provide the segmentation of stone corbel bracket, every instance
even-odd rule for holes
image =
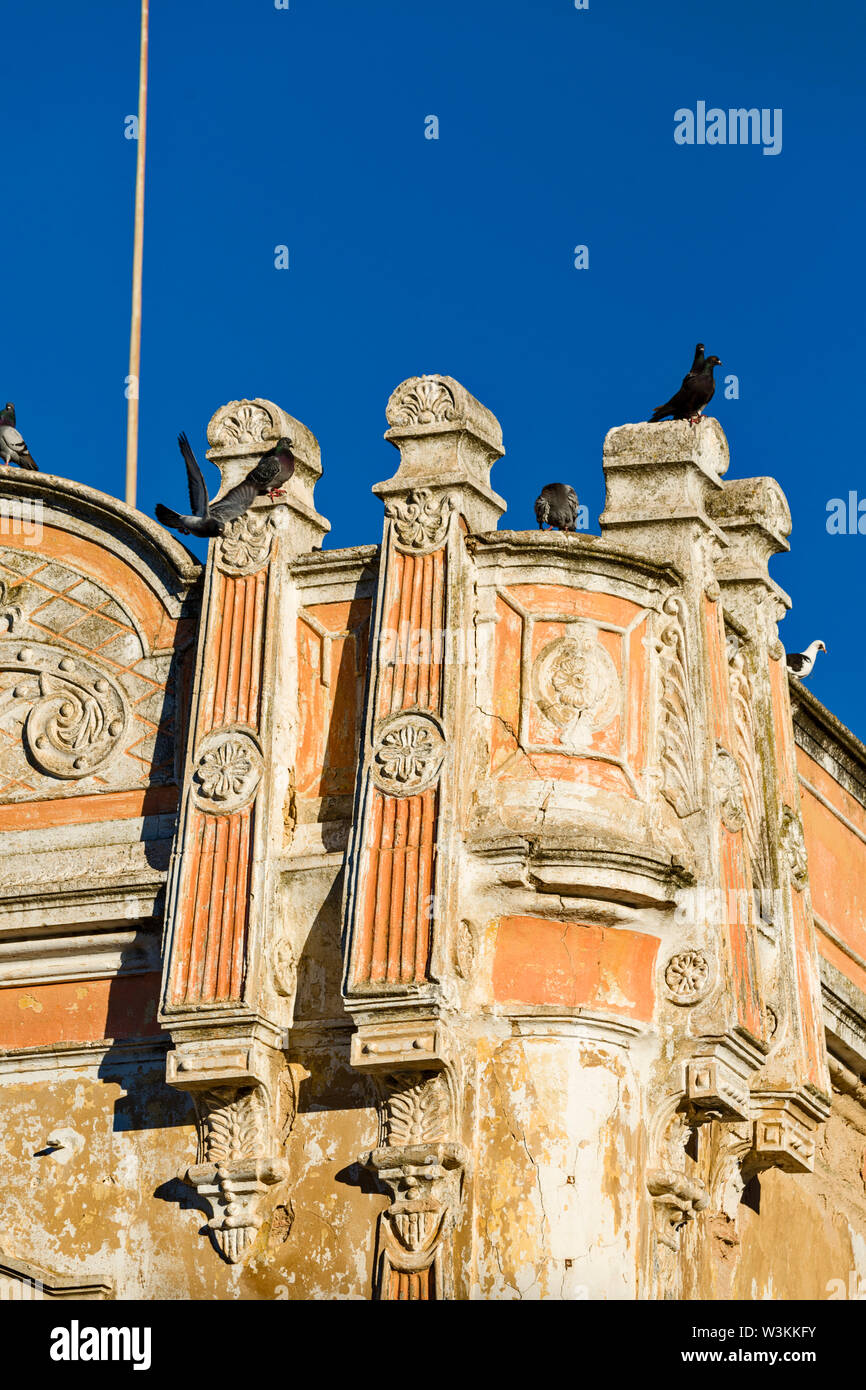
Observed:
[[[213,1215],[208,1223],[217,1249],[229,1263],[239,1263],[248,1256],[263,1221],[259,1202],[269,1187],[284,1180],[289,1174],[285,1157],[276,1151],[278,1090],[265,1084],[246,1087],[228,1085],[193,1090],[199,1134],[199,1162],[182,1174],[182,1179],[210,1204]]]
[[[449,1071],[383,1073],[381,1079],[380,1146],[359,1159],[386,1189],[391,1200],[379,1220],[373,1295],[380,1301],[444,1301],[453,1297],[449,1238],[461,1215],[469,1162],[467,1150],[453,1138],[459,1110],[459,1088],[455,1072]]]

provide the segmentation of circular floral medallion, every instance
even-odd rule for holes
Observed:
[[[251,800],[258,786],[263,770],[263,759],[257,744],[250,735],[240,730],[222,730],[209,734],[200,744],[194,776],[196,798],[201,806],[209,811],[227,813],[241,808]]]
[[[532,670],[532,688],[535,701],[542,715],[553,727],[552,732],[563,746],[577,749],[588,746],[594,733],[605,727],[616,717],[620,707],[620,681],[614,661],[600,641],[596,630],[588,625],[575,628],[544,646],[536,658]]]
[[[673,955],[667,963],[664,974],[664,980],[673,1001],[678,1004],[692,1004],[698,1002],[707,993],[710,982],[710,964],[705,954],[698,950],[687,950]]]
[[[380,789],[392,795],[409,796],[425,790],[435,782],[440,770],[446,747],[443,732],[437,721],[430,714],[414,711],[392,715],[380,725],[374,740],[372,771],[374,781]]]

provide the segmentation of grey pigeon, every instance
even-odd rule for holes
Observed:
[[[554,483],[544,486],[535,503],[535,513],[540,529],[557,528],[563,531],[572,532],[576,530],[575,524],[579,506],[577,494],[571,486],[563,483]]]
[[[207,537],[223,535],[228,522],[238,518],[247,511],[258,496],[267,494],[272,497],[281,495],[280,485],[292,476],[295,465],[291,439],[282,436],[242,481],[230,489],[216,502],[210,503],[205,482],[186,435],[182,433],[177,438],[186,466],[192,515],[180,514],[160,503],[155,506],[156,517],[164,524],[183,533]]]
[[[37,465],[32,457],[22,436],[15,427],[16,421],[14,403],[8,402],[0,414],[0,456],[5,464],[14,464],[26,469],[39,471]]]
[[[691,369],[683,379],[680,390],[666,403],[656,408],[650,418],[650,422],[658,422],[668,415],[675,419],[688,419],[693,423],[697,423],[713,395],[715,388],[713,377],[713,370],[716,365],[722,365],[717,355],[704,358],[704,345],[699,343],[696,347],[694,360]]]
[[[805,652],[786,654],[786,663],[788,670],[801,679],[808,677],[811,673],[819,650],[826,653],[826,647],[823,641],[817,640],[811,643]]]

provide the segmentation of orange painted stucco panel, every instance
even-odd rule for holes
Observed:
[[[811,893],[814,910],[859,956],[866,958],[866,810],[802,749],[797,748],[797,765],[801,780],[801,803],[808,858]],[[866,987],[866,971],[830,941],[818,926],[817,937],[820,952],[862,988]],[[827,807],[819,797],[830,803],[837,813]]]
[[[606,928],[593,924],[570,924],[522,916],[502,919],[498,927],[493,970],[493,991],[496,1002],[598,1008],[647,1022],[652,1018],[655,998],[654,971],[660,939],[618,928]]]
[[[299,614],[297,634],[300,730],[296,768],[296,787],[298,796],[319,797],[353,793],[369,639],[370,602],[366,599],[312,605]]]
[[[0,989],[0,1048],[15,1049],[65,1043],[82,1043],[113,1039],[154,1036],[160,1032],[156,1021],[160,976],[153,974]]]

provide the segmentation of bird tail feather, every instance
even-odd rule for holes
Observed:
[[[20,466],[33,471],[39,471],[38,466],[28,451],[26,451],[20,455]]]
[[[173,529],[179,529],[185,532],[187,530],[181,515],[160,503],[156,503],[155,508],[155,513],[158,520],[164,525]]]

